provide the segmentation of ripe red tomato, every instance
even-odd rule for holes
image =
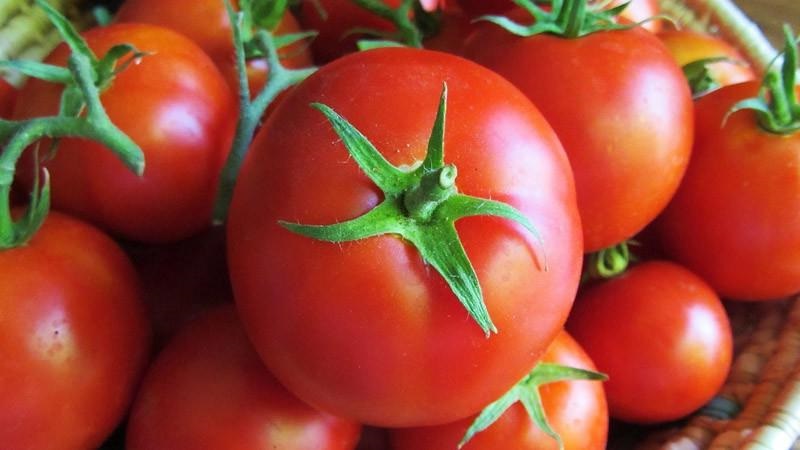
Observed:
[[[713,80],[721,86],[725,86],[755,79],[755,74],[741,53],[734,47],[722,39],[711,35],[687,30],[667,30],[659,33],[658,37],[667,47],[679,65],[683,66],[692,62],[708,58],[721,57],[728,58],[732,61],[724,61],[708,64],[709,73]]]
[[[71,212],[128,239],[151,242],[175,241],[195,234],[209,225],[218,174],[226,153],[222,143],[222,132],[230,119],[234,102],[232,94],[218,70],[200,48],[184,36],[165,28],[141,24],[118,24],[87,31],[84,36],[93,52],[102,56],[114,44],[129,43],[150,54],[117,75],[111,86],[102,93],[101,99],[112,121],[143,149],[146,165],[144,175],[140,177],[129,171],[110,150],[97,143],[74,139],[61,139],[57,156],[45,163],[51,174],[53,207]],[[31,79],[21,91],[15,114],[16,119],[57,114],[62,86]],[[45,61],[52,64],[64,65],[70,51],[62,44]]]
[[[618,277],[589,287],[578,296],[566,328],[584,348],[600,371],[610,378],[604,383],[611,416],[624,421],[643,423],[668,421],[680,418],[700,408],[716,394],[727,376],[732,359],[732,334],[726,311],[714,291],[699,277],[683,267],[671,262],[652,260],[633,267]]]
[[[276,448],[291,450],[351,450],[355,448],[360,432],[360,425],[315,410],[291,395],[269,373],[250,344],[232,306],[222,306],[205,313],[189,323],[159,355],[148,371],[133,407],[126,432],[126,449],[214,450]]]
[[[499,396],[530,369],[560,329],[574,297],[580,269],[582,245],[570,168],[556,137],[534,106],[503,78],[467,60],[443,53],[405,48],[386,48],[352,54],[322,68],[288,95],[256,137],[234,193],[228,225],[228,257],[235,297],[247,330],[267,366],[295,395],[320,408],[373,425],[418,426],[449,422],[470,415]],[[279,219],[311,224],[330,224],[359,216],[381,202],[382,193],[357,166],[322,114],[309,106],[310,102],[324,102],[361,130],[392,165],[409,167],[423,159],[444,81],[450,90],[444,138],[445,160],[458,168],[457,188],[461,193],[508,202],[530,219],[542,235],[543,245],[515,224],[497,217],[468,217],[456,222],[457,231],[480,281],[486,306],[500,333],[487,338],[436,270],[425,264],[416,249],[398,236],[388,235],[339,244],[321,242],[289,232],[278,224]],[[542,270],[537,254],[545,251],[549,270]]]
[[[356,44],[358,40],[366,36],[359,33],[348,35],[348,33],[357,28],[367,28],[390,33],[396,29],[392,23],[360,7],[351,0],[303,0],[300,4],[297,17],[303,29],[318,31],[317,37],[312,41],[311,50],[316,64],[324,64],[346,54],[357,50]],[[387,5],[394,8],[401,4],[403,0],[382,0]]]
[[[25,450],[97,448],[124,417],[148,357],[149,330],[134,269],[122,250],[108,237],[91,226],[56,212],[51,212],[41,229],[25,246],[0,252],[0,351],[0,436],[3,448]]]
[[[238,89],[232,32],[224,2],[220,0],[208,0],[204,1],[192,0],[126,0],[120,8],[116,16],[116,22],[147,23],[166,27],[178,31],[193,40],[212,58],[234,91]],[[306,44],[299,42],[280,49],[279,54],[283,65],[292,68],[307,67],[311,65],[311,58]],[[265,59],[248,60],[247,69],[251,94],[257,93],[267,80],[269,69]],[[291,13],[287,11],[273,32],[278,35],[300,32],[299,24]],[[238,8],[238,1],[232,0],[233,7]]]
[[[756,95],[760,83],[752,82],[724,87],[699,99],[696,104],[696,138],[690,165],[680,189],[658,222],[662,243],[668,255],[690,268],[708,281],[721,296],[733,299],[764,300],[784,297],[800,292],[800,211],[796,206],[800,197],[800,174],[796,169],[800,163],[800,132],[789,135],[776,135],[761,129],[752,111],[741,111],[724,118],[733,105],[739,101]]]
[[[482,24],[469,38],[464,51],[466,56],[504,76],[524,92],[542,112],[561,140],[574,170],[579,208],[583,222],[585,251],[589,252],[608,247],[631,237],[654,219],[666,205],[676,190],[689,160],[692,138],[692,98],[683,74],[664,46],[654,35],[639,29],[596,32],[580,38],[569,39],[543,34],[527,38],[517,37],[493,24]]]
[[[17,89],[0,76],[0,119],[9,119],[13,111],[16,100],[17,93]]]
[[[608,411],[602,383],[597,381],[574,380],[545,384],[539,388],[544,410],[551,426],[562,438],[564,450],[605,450],[608,431]],[[477,434],[464,446],[462,450],[494,450],[501,449],[532,450],[559,449],[557,442],[536,426],[521,403],[516,403],[503,414],[492,426]],[[391,450],[448,450],[455,449],[474,420],[474,416],[451,424],[432,427],[394,429],[390,431]],[[592,361],[576,341],[565,332],[560,332],[540,361],[590,370],[596,370]]]

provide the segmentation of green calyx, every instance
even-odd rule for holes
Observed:
[[[715,63],[725,61],[735,63],[735,61],[725,57],[712,57],[710,58],[705,58],[690,62],[682,67],[683,73],[689,84],[693,97],[697,98],[711,91],[719,88],[720,84],[713,77],[709,69],[709,65]]]
[[[785,24],[784,31],[785,43],[783,53],[783,62],[780,70],[771,70],[767,72],[763,80],[761,88],[757,97],[746,99],[735,104],[728,113],[726,118],[737,111],[748,109],[756,111],[760,127],[771,133],[783,135],[792,134],[800,130],[800,105],[797,98],[798,42],[789,26]]]
[[[308,32],[277,37],[267,29],[262,28],[254,30],[245,26],[246,16],[254,14],[249,11],[248,2],[239,2],[243,10],[239,12],[234,11],[229,1],[226,0],[226,8],[232,27],[237,75],[239,111],[233,143],[221,173],[212,215],[212,224],[222,225],[226,219],[237,177],[254,134],[266,110],[279,94],[290,87],[299,83],[316,71],[316,67],[300,69],[289,69],[282,65],[278,51],[280,47],[308,37]],[[249,81],[247,75],[246,62],[248,58],[248,47],[254,57],[265,58],[269,68],[268,80],[262,90],[251,100]],[[252,35],[246,40],[244,34],[246,29]]]
[[[599,250],[593,253],[588,254],[584,261],[583,282],[593,279],[607,279],[615,277],[625,272],[633,259],[629,249],[629,242],[625,241],[613,246]]]
[[[239,23],[238,38],[243,44],[246,60],[267,57],[267,52],[263,44],[264,36],[259,32],[264,31],[270,32],[271,43],[277,50],[303,40],[315,37],[318,34],[314,31],[307,31],[276,36],[272,33],[285,15],[289,6],[289,0],[239,0],[240,14],[236,19]]]
[[[11,68],[30,76],[65,85],[58,115],[18,121],[0,120],[0,143],[2,150],[0,157],[0,249],[8,249],[22,245],[29,240],[42,224],[49,210],[50,200],[49,178],[45,169],[40,176],[38,150],[34,159],[36,170],[29,204],[20,218],[13,217],[11,210],[10,193],[16,170],[16,165],[24,150],[43,138],[57,139],[65,137],[79,137],[100,142],[116,154],[124,164],[137,174],[144,173],[144,155],[139,147],[110,121],[100,101],[100,91],[108,87],[117,73],[142,55],[129,45],[119,45],[112,48],[106,55],[99,59],[93,54],[81,36],[62,15],[43,0],[36,0],[36,4],[43,9],[59,31],[72,51],[67,68],[26,61],[0,61],[0,67]],[[48,150],[55,151],[55,144]]]
[[[597,372],[550,363],[541,362],[536,365],[534,369],[500,398],[483,409],[468,429],[458,446],[459,450],[465,445],[478,433],[488,428],[502,416],[506,410],[519,401],[524,407],[532,420],[543,432],[557,441],[559,449],[563,450],[563,442],[559,434],[552,428],[547,419],[544,409],[539,389],[543,385],[556,382],[574,380],[590,380],[603,381],[607,380],[607,376]]]
[[[528,12],[535,19],[531,25],[523,25],[504,16],[489,15],[478,18],[479,20],[491,22],[518,36],[527,37],[545,33],[566,38],[576,38],[600,31],[629,29],[639,25],[622,25],[616,22],[616,17],[628,6],[628,2],[607,10],[596,10],[588,5],[588,0],[552,0],[550,10],[545,10],[531,0],[512,0],[518,5]]]
[[[423,259],[440,273],[461,303],[487,336],[498,331],[489,316],[475,271],[465,252],[454,225],[455,221],[464,217],[483,215],[497,216],[512,220],[522,225],[543,244],[537,230],[522,213],[506,203],[460,194],[456,186],[457,171],[455,166],[444,163],[444,128],[446,112],[447,89],[444,85],[425,158],[419,166],[410,171],[401,170],[387,161],[368,139],[331,108],[322,104],[311,105],[324,114],[356,163],[384,194],[384,201],[363,215],[351,220],[330,225],[307,225],[280,221],[281,225],[293,232],[319,240],[338,243],[389,234],[399,235],[416,247]],[[542,267],[546,270],[546,261],[543,257]]]

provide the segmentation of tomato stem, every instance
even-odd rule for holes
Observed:
[[[534,423],[546,434],[557,442],[559,449],[563,450],[563,442],[559,434],[551,427],[545,413],[541,398],[540,387],[550,383],[572,380],[586,380],[603,381],[607,380],[607,375],[598,372],[551,363],[541,362],[535,366],[533,370],[502,396],[482,410],[470,426],[458,445],[459,450],[465,445],[478,433],[488,428],[502,416],[505,411],[517,402],[522,403]]]
[[[422,48],[422,33],[412,19],[414,6],[419,0],[402,0],[401,4],[395,8],[390,7],[380,0],[353,0],[357,5],[390,22],[397,28],[398,40],[407,46],[417,48]]]
[[[759,126],[766,131],[774,134],[787,135],[800,131],[800,105],[797,98],[798,42],[789,26],[785,24],[784,29],[785,41],[783,53],[783,61],[780,70],[771,69],[765,74],[759,94],[755,97],[743,100],[735,104],[726,115],[725,119],[732,114],[743,109],[754,110],[758,119]]]
[[[476,273],[464,250],[453,223],[459,219],[472,216],[496,216],[511,220],[523,226],[536,237],[540,245],[544,245],[539,233],[523,214],[508,204],[458,193],[455,183],[457,170],[453,164],[444,164],[444,128],[446,112],[447,89],[444,85],[425,158],[414,171],[404,171],[390,164],[364,135],[331,108],[321,104],[312,105],[324,114],[354,160],[362,170],[384,193],[384,201],[363,215],[347,221],[329,225],[308,225],[281,221],[280,224],[292,232],[323,241],[339,243],[388,234],[398,235],[416,247],[424,261],[436,269],[448,284],[452,291],[487,337],[497,329],[489,316]],[[547,270],[546,257],[543,257],[542,269]]]
[[[0,141],[4,146],[0,159],[0,240],[0,248],[5,249],[12,248],[23,244],[29,240],[41,225],[49,210],[49,181],[45,170],[43,187],[39,185],[38,181],[34,184],[30,202],[21,220],[15,222],[10,209],[10,193],[18,161],[24,150],[42,138],[80,137],[97,141],[114,151],[129,168],[140,175],[144,169],[144,158],[140,148],[111,122],[100,102],[98,89],[96,85],[96,71],[91,58],[82,53],[74,53],[69,57],[68,67],[86,105],[86,116],[62,115],[18,121],[0,120]]]
[[[315,67],[300,69],[289,69],[281,64],[275,37],[269,30],[258,29],[249,43],[245,43],[243,36],[243,12],[238,13],[234,11],[229,1],[226,0],[226,7],[232,25],[236,64],[239,102],[239,114],[233,141],[221,174],[212,216],[213,225],[222,225],[226,220],[237,177],[255,132],[266,110],[279,94],[290,87],[299,83],[315,71]],[[263,89],[251,100],[249,83],[247,78],[245,44],[254,47],[266,59],[269,69],[269,77]]]
[[[585,282],[591,279],[606,279],[615,277],[625,272],[630,264],[632,259],[628,243],[629,242],[625,241],[610,247],[605,248],[588,255],[585,260],[584,272],[582,281]]]

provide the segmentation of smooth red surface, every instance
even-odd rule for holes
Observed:
[[[683,74],[662,43],[650,33],[639,29],[595,33],[576,39],[565,39],[547,35],[519,38],[492,24],[486,24],[471,35],[464,51],[465,55],[504,76],[529,97],[553,127],[567,152],[575,175],[578,203],[584,229],[584,245],[587,252],[602,249],[631,237],[656,217],[676,191],[689,160],[693,133],[693,108],[691,96]]]
[[[756,95],[760,83],[752,82],[722,88],[699,99],[696,104],[696,127],[698,131],[689,168],[678,192],[659,222],[661,239],[667,254],[681,262],[703,277],[724,297],[734,299],[766,300],[784,297],[800,292],[800,195],[800,132],[785,136],[772,134],[760,128],[753,111],[742,111],[726,116],[731,107],[738,101]]]
[[[144,175],[140,177],[127,169],[111,151],[98,143],[74,139],[61,139],[57,156],[45,163],[51,175],[53,206],[77,215],[106,229],[112,234],[138,241],[155,242],[175,241],[197,233],[209,225],[218,174],[227,149],[223,145],[222,132],[235,117],[233,95],[213,62],[188,38],[165,28],[140,24],[119,24],[88,30],[84,35],[92,50],[102,56],[113,44],[130,43],[141,51],[151,53],[119,74],[111,86],[102,93],[101,100],[112,121],[143,149],[146,165]],[[62,86],[31,79],[20,93],[15,118],[23,118],[56,114]],[[46,59],[48,63],[62,65],[66,63],[68,48],[62,44]]]
[[[0,118],[9,119],[14,109],[17,93],[17,89],[2,78],[0,78]]]
[[[604,389],[601,381],[572,380],[542,385],[540,391],[543,407],[549,423],[562,439],[565,450],[602,450],[606,448],[609,421]],[[462,449],[467,450],[492,450],[503,449],[526,450],[555,450],[559,448],[557,442],[536,426],[521,403],[517,403],[510,408],[490,427],[474,436]],[[433,427],[394,429],[390,431],[391,450],[454,450],[474,420],[474,416],[451,424]],[[576,341],[566,333],[562,331],[550,345],[541,361],[590,370],[596,370],[592,361]]]
[[[414,426],[444,423],[468,416],[499,395],[529,370],[562,326],[574,297],[581,263],[581,238],[569,165],[554,133],[526,98],[501,77],[467,60],[432,51],[392,48],[357,53],[326,66],[295,89],[276,110],[256,138],[234,194],[228,226],[229,265],[236,300],[248,332],[266,364],[291,391],[320,408],[373,425]],[[409,166],[423,159],[444,81],[449,91],[445,137],[445,161],[458,167],[458,191],[511,204],[525,214],[541,233],[543,246],[519,225],[500,218],[472,217],[458,221],[456,227],[479,278],[488,310],[500,333],[487,338],[437,272],[423,262],[417,250],[393,234],[336,245],[293,234],[277,224],[278,220],[327,225],[359,216],[378,204],[383,195],[355,164],[323,115],[308,104],[322,101],[348,119],[395,165]],[[546,254],[548,270],[542,270],[542,257]]]
[[[637,423],[665,422],[682,418],[706,404],[719,390],[729,372],[732,355],[732,333],[725,309],[714,291],[698,276],[683,267],[671,262],[653,260],[634,266],[622,275],[587,288],[578,296],[566,328],[584,348],[600,371],[608,375],[609,380],[604,383],[611,416],[620,420]]]
[[[104,234],[89,225],[52,211],[41,229],[25,246],[0,252],[0,357],[0,440],[3,448],[19,450],[82,449],[97,448],[122,420],[133,397],[148,356],[149,329],[134,269],[120,248]]]
[[[355,448],[360,432],[360,425],[314,410],[291,395],[269,373],[250,344],[232,306],[223,306],[207,312],[188,324],[163,351],[149,369],[134,405],[126,431],[128,450],[162,449],[179,450],[239,450],[262,449],[309,450],[351,450]]]

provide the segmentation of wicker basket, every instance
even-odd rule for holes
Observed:
[[[681,422],[654,427],[631,427],[620,424],[613,425],[609,448],[632,448],[646,450],[661,448],[677,450],[712,449],[800,449],[800,299],[787,299],[783,301],[754,303],[727,303],[735,335],[735,359],[727,381],[715,399],[693,416]],[[660,0],[663,12],[684,27],[718,34],[740,49],[750,61],[757,72],[762,73],[778,54],[760,30],[731,0]],[[0,59],[11,58],[41,59],[58,43],[59,37],[42,13],[32,6],[33,0],[0,0]],[[91,15],[87,11],[89,2],[82,0],[49,0],[52,4],[66,14],[80,29],[91,23]],[[14,83],[20,82],[21,76],[6,73],[0,74]]]

